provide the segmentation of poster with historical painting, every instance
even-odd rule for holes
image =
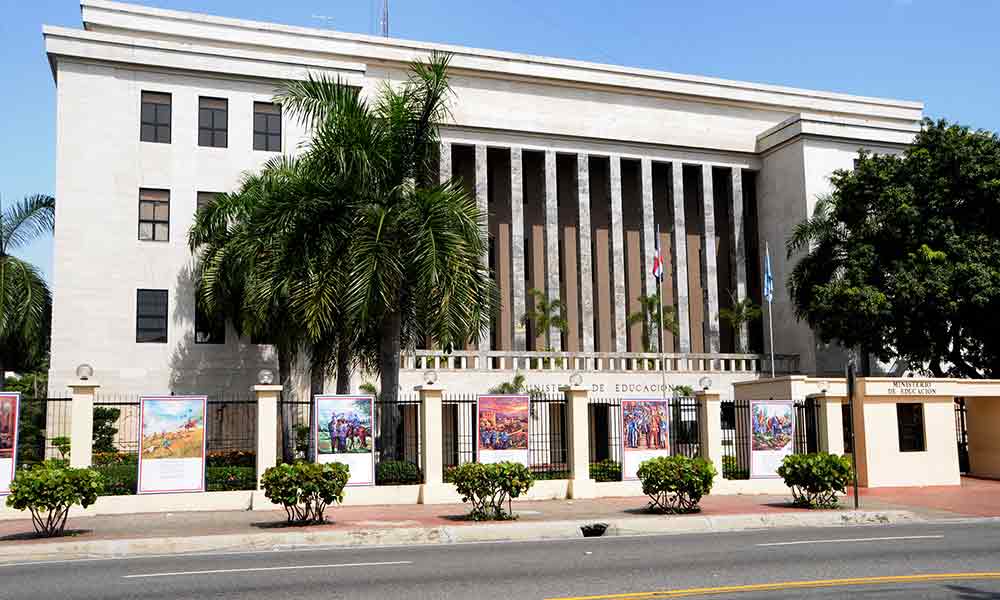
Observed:
[[[152,396],[140,398],[140,430],[138,493],[204,492],[205,480],[206,442],[205,432],[207,396]]]
[[[636,480],[638,468],[642,462],[651,458],[670,455],[669,434],[669,413],[667,399],[622,399],[623,426],[622,430],[623,446],[623,457],[622,472],[623,480]]]
[[[795,431],[794,410],[793,401],[750,401],[751,462],[750,478],[776,478],[778,469],[784,457],[792,454]]]
[[[0,496],[8,494],[10,490],[10,484],[15,473],[16,465],[18,430],[18,419],[20,404],[20,397],[18,393],[0,393]]]
[[[373,398],[369,396],[331,395],[316,395],[315,399],[316,419],[316,463],[330,463],[335,462],[346,464],[350,470],[348,485],[353,486],[374,485],[374,447],[375,443],[373,410],[374,406]]]
[[[528,465],[530,400],[528,395],[486,395],[478,397],[477,426],[478,462],[489,463],[508,461]]]

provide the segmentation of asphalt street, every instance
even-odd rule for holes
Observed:
[[[1000,599],[1000,521],[823,529],[793,529],[702,535],[600,538],[547,542],[488,543],[384,548],[314,548],[307,550],[172,556],[18,564],[0,566],[0,597],[6,600],[59,598],[65,600],[141,598],[145,600],[222,598],[231,599],[486,599],[613,598],[617,600],[681,597],[796,598],[923,598]]]

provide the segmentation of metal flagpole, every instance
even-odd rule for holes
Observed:
[[[664,345],[665,341],[663,331],[662,282],[663,267],[659,244],[660,236],[659,225],[657,225],[656,232],[655,246],[656,258],[660,264],[660,276],[654,272],[657,282],[658,320],[658,349],[661,361],[661,390],[665,401],[667,397],[666,371]]]
[[[775,359],[773,335],[773,276],[769,252],[769,244],[765,240],[765,275],[764,280],[765,294],[768,304],[769,340],[771,371],[771,378],[775,379]]]

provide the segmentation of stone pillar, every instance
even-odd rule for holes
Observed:
[[[452,178],[452,161],[451,144],[448,142],[440,141],[439,160],[439,178],[441,183],[449,182]]]
[[[513,351],[518,352],[526,351],[526,328],[521,319],[526,311],[526,281],[523,276],[525,269],[525,238],[522,167],[522,148],[513,146],[510,150],[511,178],[510,182],[511,196],[512,277],[513,343]]]
[[[567,438],[570,474],[569,491],[569,498],[592,498],[596,496],[596,489],[595,482],[590,478],[589,465],[590,454],[589,407],[588,387],[576,385],[562,388],[566,398],[568,434]]]
[[[594,352],[595,348],[594,335],[594,308],[590,203],[589,168],[589,155],[583,154],[577,154],[578,174],[577,179],[579,212],[578,227],[578,252],[581,314],[580,318],[582,337],[581,346],[582,352]]]
[[[673,246],[674,250],[673,263],[674,276],[676,280],[676,316],[678,325],[677,350],[681,353],[687,353],[691,352],[690,323],[687,264],[687,253],[683,173],[683,164],[675,160],[672,164],[673,228]]]
[[[625,268],[626,270],[622,217],[623,219],[623,209],[621,177],[621,156],[612,154],[610,158],[611,224],[612,260],[611,267],[613,275],[613,298],[615,351],[621,353],[627,352],[626,315],[626,309]]]
[[[720,338],[718,288],[717,255],[715,228],[713,179],[711,165],[702,165],[703,214],[704,218],[703,236],[704,268],[703,287],[706,291],[705,300],[706,353],[718,353],[720,349]]]
[[[648,159],[641,159],[642,216],[643,221],[641,250],[642,256],[640,263],[644,272],[643,278],[644,284],[644,294],[648,296],[656,294],[657,290],[657,283],[652,271],[652,258],[656,245],[655,217],[652,184],[652,161]],[[659,352],[659,333],[650,332],[650,352]],[[665,265],[664,270],[666,277],[667,273]]]
[[[277,465],[278,430],[279,426],[278,413],[278,401],[283,388],[281,385],[256,385],[252,388],[255,394],[257,405],[257,452],[256,456],[257,474],[257,489],[262,489],[260,483],[263,473],[269,468]],[[312,456],[307,458],[312,461]]]
[[[699,418],[699,440],[701,457],[712,463],[717,471],[717,478],[721,478],[723,470],[723,454],[721,428],[721,402],[719,392],[710,390],[695,391],[695,396],[698,402]]]
[[[738,167],[732,167],[732,200],[730,229],[732,238],[730,244],[731,252],[730,261],[734,267],[735,284],[734,288],[737,302],[743,302],[747,297],[747,281],[745,235],[744,229],[742,168]],[[749,323],[743,323],[734,333],[737,341],[738,351],[748,352],[749,342]]]
[[[846,402],[846,398],[829,396],[824,393],[814,397],[819,405],[819,449],[824,452],[840,455],[845,454],[844,441],[844,428],[842,406]]]
[[[67,386],[71,389],[70,465],[75,468],[86,468],[92,466],[93,438],[93,420],[94,402],[96,391],[100,386],[96,381],[86,380],[79,380]]]
[[[561,299],[565,307],[569,299],[560,298],[560,279],[558,217],[557,174],[556,155],[554,151],[545,151],[545,249],[547,262],[546,291],[548,300]],[[550,347],[557,352],[562,349],[561,331],[553,328],[548,332],[539,332],[543,335],[548,334]]]
[[[421,460],[424,477],[420,496],[422,504],[431,504],[445,502],[455,495],[443,482],[443,446],[442,405],[444,388],[436,384],[424,384],[414,387],[421,399],[420,418],[420,432]]]
[[[489,210],[488,197],[487,147],[478,143],[475,147],[475,195],[477,206],[481,214],[485,217],[481,225],[481,234],[485,240],[489,235],[488,218]],[[479,355],[479,369],[487,369],[485,353],[490,349],[490,331],[480,332],[478,347]],[[489,256],[488,250],[480,257],[484,268],[489,268]]]

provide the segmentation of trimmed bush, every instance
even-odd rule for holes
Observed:
[[[224,451],[211,451],[206,454],[206,467],[256,467],[256,453],[242,450],[228,450]]]
[[[598,482],[602,482],[621,481],[622,477],[621,464],[611,459],[606,459],[596,463],[591,463],[589,467],[590,474],[590,478]]]
[[[300,462],[292,464],[281,464],[267,469],[261,480],[267,498],[273,502],[282,505],[286,512],[288,522],[294,524],[309,524],[325,522],[325,510],[330,504],[343,502],[343,491],[349,479],[349,467],[341,463],[331,463],[321,464]]]
[[[102,495],[110,496],[133,495],[137,493],[138,470],[137,464],[112,464],[92,467],[92,470],[98,473],[102,476],[104,483]]]
[[[473,520],[508,520],[514,518],[511,506],[512,499],[520,496],[528,491],[534,482],[533,476],[526,466],[519,463],[507,462],[489,464],[467,463],[450,470],[449,477],[463,498],[463,502],[471,502],[472,510],[469,515]]]
[[[636,474],[641,482],[643,491],[650,499],[650,508],[658,512],[669,513],[687,513],[698,512],[700,499],[711,490],[716,471],[711,463],[701,458],[689,458],[682,456],[670,456],[653,458],[642,462]]]
[[[412,485],[422,483],[423,479],[421,471],[417,465],[408,461],[386,460],[379,462],[376,466],[376,485]]]
[[[206,491],[231,491],[252,490],[256,489],[256,467],[206,467]]]
[[[746,468],[740,468],[737,457],[732,455],[727,455],[723,457],[723,476],[725,479],[736,480],[740,480],[749,479],[749,470]]]
[[[89,469],[79,469],[67,467],[52,461],[46,461],[29,468],[19,470],[10,485],[10,492],[6,502],[9,507],[19,510],[29,510],[36,533],[49,537],[61,534],[64,530],[69,508],[77,504],[85,508],[94,503],[102,491],[102,479],[101,475]]]
[[[787,486],[791,488],[795,505],[810,508],[834,508],[838,506],[837,493],[846,493],[846,487],[851,479],[851,462],[847,457],[824,453],[814,453],[785,456],[777,472]]]

